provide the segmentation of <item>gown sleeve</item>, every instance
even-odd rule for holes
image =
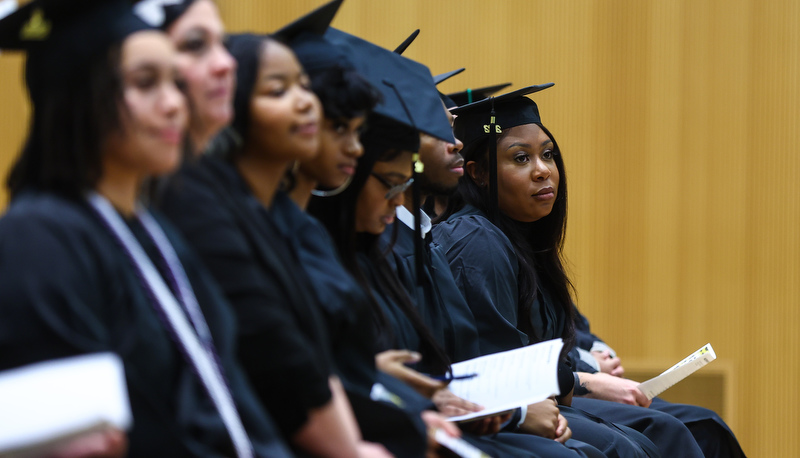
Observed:
[[[434,238],[441,246],[445,253],[455,280],[474,316],[478,329],[480,353],[484,355],[516,348],[528,344],[528,339],[525,333],[517,329],[518,320],[517,301],[517,283],[518,267],[512,246],[505,236],[483,217],[477,216],[465,216],[442,223],[434,228]]]
[[[0,369],[7,369],[26,364],[85,353],[110,350],[109,335],[103,310],[96,306],[103,301],[105,287],[95,275],[90,254],[80,250],[81,242],[75,235],[58,227],[55,223],[32,214],[6,216],[0,223],[0,317]]]
[[[246,374],[264,406],[276,421],[285,436],[290,437],[308,420],[308,410],[325,405],[332,397],[328,384],[329,364],[303,334],[302,326],[288,308],[282,286],[265,272],[232,214],[214,192],[201,182],[181,179],[179,188],[167,188],[160,201],[160,209],[182,233],[199,256],[221,288],[236,313],[239,339],[237,353]]]

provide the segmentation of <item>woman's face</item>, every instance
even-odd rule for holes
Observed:
[[[178,51],[178,66],[187,84],[187,91],[192,107],[192,135],[208,140],[231,122],[233,114],[232,101],[234,91],[236,62],[223,45],[224,29],[216,5],[210,0],[197,0],[169,27],[168,34]]]
[[[246,140],[246,149],[256,151],[264,157],[279,161],[309,160],[317,155],[319,148],[319,126],[322,112],[319,100],[310,89],[309,79],[291,50],[282,44],[270,40],[264,48],[256,81],[250,103],[250,125]]]
[[[382,234],[387,225],[394,221],[396,207],[404,204],[403,185],[407,184],[411,178],[412,172],[412,153],[404,151],[391,161],[385,162],[376,162],[371,173],[359,194],[356,201],[355,229],[357,233],[365,232],[377,235]],[[391,194],[387,200],[387,193]]]
[[[556,199],[560,176],[555,162],[554,143],[546,133],[536,124],[528,124],[506,129],[497,144],[498,174],[498,202],[500,210],[509,217],[517,221],[526,222],[536,221],[550,214]]]
[[[363,155],[364,150],[359,137],[366,118],[362,115],[351,119],[334,120],[324,117],[319,136],[320,144],[318,157],[300,164],[300,172],[318,183],[320,187],[331,189],[341,186],[354,175],[359,157]]]
[[[185,97],[176,82],[179,74],[176,65],[176,55],[173,45],[166,35],[157,31],[141,31],[131,35],[122,43],[120,65],[121,69],[124,106],[121,110],[121,128],[109,135],[105,145],[104,163],[117,165],[121,170],[130,171],[142,176],[162,175],[176,169],[180,162],[182,141],[188,120],[188,114]]]

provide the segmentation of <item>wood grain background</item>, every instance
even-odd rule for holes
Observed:
[[[724,413],[749,456],[793,456],[800,447],[798,390],[791,386],[800,374],[800,233],[800,141],[800,2],[792,0],[594,0],[496,0],[347,0],[333,25],[392,49],[417,27],[423,31],[405,55],[428,65],[435,74],[466,66],[468,71],[441,85],[445,92],[509,81],[516,87],[553,81],[557,86],[536,96],[544,120],[563,148],[570,184],[570,214],[567,250],[580,307],[590,318],[595,329],[629,361],[676,361],[710,341],[731,379],[727,381],[732,407]],[[0,63],[0,169],[5,170],[16,154],[25,132],[28,112],[21,83],[21,57],[2,53]],[[217,0],[230,31],[271,31],[322,3],[318,1]]]

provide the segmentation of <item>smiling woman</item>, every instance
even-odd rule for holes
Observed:
[[[138,198],[144,179],[172,172],[180,163],[181,142],[187,125],[187,102],[179,88],[176,51],[164,33],[150,28],[134,15],[127,0],[90,0],[79,2],[34,1],[0,21],[0,47],[28,51],[26,78],[34,107],[30,136],[9,180],[13,199],[8,213],[0,220],[0,315],[0,370],[52,358],[103,351],[117,353],[123,362],[135,428],[127,433],[131,455],[210,456],[289,456],[268,418],[256,401],[233,354],[234,318],[183,241],[168,224],[145,208]]]
[[[328,335],[306,274],[302,270],[290,245],[284,242],[284,227],[274,214],[276,207],[292,204],[287,194],[280,189],[286,171],[294,161],[312,159],[319,151],[320,102],[310,89],[308,77],[290,48],[268,37],[252,35],[237,35],[230,38],[230,50],[238,63],[233,122],[218,149],[188,165],[164,188],[159,201],[162,209],[183,232],[208,266],[236,311],[241,326],[237,337],[238,354],[262,404],[276,416],[283,436],[304,454],[329,457],[357,456],[357,449],[370,446],[363,443],[339,379],[333,372]]]
[[[231,122],[233,112],[231,104],[234,87],[236,62],[224,47],[225,31],[216,6],[212,0],[182,0],[176,5],[165,7],[166,21],[164,25],[169,36],[178,50],[178,66],[187,84],[186,90],[191,102],[192,112],[190,127],[190,137],[196,152],[203,151],[211,138]]]
[[[636,387],[636,382],[617,377],[575,371],[566,355],[574,343],[576,310],[571,299],[571,283],[564,268],[562,256],[566,222],[567,197],[566,176],[562,156],[553,136],[542,124],[537,105],[526,95],[549,86],[532,86],[454,109],[456,134],[464,138],[467,175],[461,179],[458,196],[451,202],[445,222],[436,227],[435,234],[446,253],[453,273],[468,304],[479,323],[479,341],[483,352],[504,350],[545,340],[560,338],[566,342],[559,369],[559,380],[562,396],[573,391],[575,396],[564,414],[572,424],[575,438],[597,446],[597,427],[584,412],[636,429],[654,443],[665,456],[728,455],[713,444],[728,443],[733,435],[714,413],[692,406],[667,406],[648,400]]]
[[[180,147],[187,121],[186,101],[176,85],[175,50],[163,33],[151,31],[137,33],[123,43],[121,61],[124,108],[120,116],[122,125],[110,133],[104,145],[101,177],[97,187],[100,192],[122,199],[126,192],[119,185],[126,185],[127,196],[115,204],[130,214],[134,209],[139,184],[147,177],[162,175],[177,169],[180,159]]]

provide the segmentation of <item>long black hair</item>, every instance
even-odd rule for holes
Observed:
[[[557,143],[551,132],[541,124],[537,124],[553,142],[554,160],[560,176],[555,203],[550,214],[534,222],[525,223],[514,220],[498,211],[492,212],[488,186],[480,186],[466,174],[460,178],[458,189],[448,202],[448,206],[441,219],[446,219],[467,204],[471,204],[483,212],[509,239],[516,253],[519,267],[518,285],[518,296],[519,328],[528,335],[531,341],[542,341],[544,336],[537,335],[531,324],[531,308],[540,288],[546,289],[555,299],[556,305],[565,316],[565,326],[561,336],[565,342],[565,348],[569,348],[574,341],[574,334],[572,293],[574,289],[564,266],[563,251],[567,222],[567,179],[562,155]],[[485,136],[464,146],[461,153],[465,161],[475,161],[478,174],[489,176],[489,142],[494,138],[490,136]],[[488,178],[496,181],[497,176]]]
[[[121,114],[124,109],[121,70],[120,72],[121,44],[111,45],[108,52],[100,53],[90,61],[84,71],[66,74],[62,80],[48,79],[47,86],[31,92],[32,115],[30,119],[28,135],[20,155],[12,167],[6,183],[12,200],[27,188],[56,193],[69,198],[80,199],[83,193],[97,185],[102,173],[102,152],[105,141],[112,132],[121,128]]]
[[[356,201],[364,187],[376,162],[391,161],[407,150],[397,146],[403,144],[402,137],[419,139],[417,131],[394,124],[385,128],[378,127],[380,117],[372,116],[369,122],[370,126],[362,137],[365,154],[359,161],[356,172],[349,187],[339,195],[330,197],[312,197],[308,207],[308,212],[318,218],[330,232],[345,266],[369,294],[373,321],[377,329],[378,348],[392,348],[394,344],[394,334],[387,319],[371,291],[372,287],[380,291],[397,304],[413,325],[420,339],[420,352],[423,356],[422,366],[431,373],[443,374],[449,371],[449,359],[421,318],[397,276],[386,259],[387,252],[379,247],[379,235],[355,232]],[[358,253],[365,253],[376,268],[374,272],[378,284],[372,286],[358,263]]]

